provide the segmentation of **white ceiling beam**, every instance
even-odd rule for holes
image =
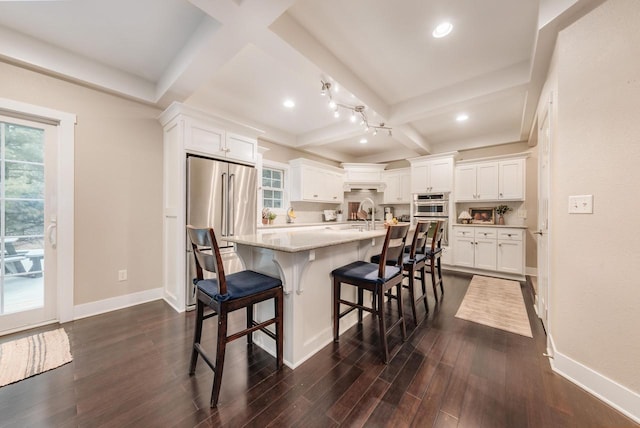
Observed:
[[[0,26],[0,55],[9,61],[18,64],[54,75],[72,79],[90,86],[95,87],[149,103],[155,103],[155,87],[154,83],[115,68],[105,65],[36,39]]]

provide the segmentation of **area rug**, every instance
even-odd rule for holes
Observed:
[[[16,382],[58,367],[72,361],[68,337],[64,329],[60,328],[56,330],[42,333],[0,344],[0,387]]]
[[[455,317],[518,334],[523,336],[532,337],[531,330],[519,282],[475,275],[472,279],[462,302]]]

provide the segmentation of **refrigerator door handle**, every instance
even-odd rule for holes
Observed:
[[[235,174],[230,174],[229,181],[229,189],[228,194],[229,202],[228,200],[229,218],[229,226],[228,224],[229,232],[229,236],[233,236],[235,233],[234,225],[235,223]]]
[[[222,196],[221,200],[222,212],[222,223],[221,221],[222,229],[222,236],[227,236],[228,230],[228,214],[227,209],[228,211],[228,205],[227,196],[224,192],[228,190],[227,173],[222,173]]]

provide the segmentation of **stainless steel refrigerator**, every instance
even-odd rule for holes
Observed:
[[[225,273],[232,273],[227,271],[227,264],[231,267],[239,265],[233,262],[233,244],[225,240],[224,237],[238,235],[251,234],[255,233],[256,227],[257,174],[255,168],[196,156],[187,156],[187,210],[186,214],[187,222],[195,227],[213,227],[219,244],[223,261],[230,260],[225,265]],[[187,242],[187,305],[191,306],[196,303],[195,288],[192,281],[195,276],[195,266],[190,242]]]

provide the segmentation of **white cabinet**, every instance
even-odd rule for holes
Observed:
[[[186,151],[218,158],[252,164],[255,164],[257,157],[257,140],[248,137],[228,132],[202,120],[185,117],[185,132],[184,147]]]
[[[524,231],[517,229],[500,229],[498,234],[497,263],[497,270],[503,272],[517,274],[524,274],[525,247],[524,246]]]
[[[386,185],[383,196],[383,204],[409,204],[411,199],[411,176],[410,169],[406,168],[393,170],[385,171],[383,175],[383,179]]]
[[[455,169],[455,198],[456,202],[477,201],[525,200],[525,158],[514,159],[486,162],[459,163]]]
[[[525,248],[524,243],[524,230],[515,228],[481,227],[458,226],[453,226],[453,264],[459,267],[479,269],[506,273],[520,276],[524,275]]]
[[[322,164],[311,160],[301,158],[290,161],[291,169],[291,201],[321,202],[338,204],[344,202],[343,179],[343,173],[341,169]]]
[[[513,160],[499,162],[499,200],[525,200],[525,159],[515,159]]]
[[[455,167],[455,197],[457,201],[494,200],[498,199],[498,163],[482,163],[480,164],[466,164]]]
[[[411,193],[440,193],[451,192],[453,181],[453,156],[429,160],[422,158],[408,159],[411,163]]]
[[[454,227],[454,264],[459,266],[489,270],[496,270],[497,246],[497,233],[495,228],[481,227],[483,228],[465,227]]]

